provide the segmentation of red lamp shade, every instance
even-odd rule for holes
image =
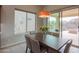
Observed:
[[[40,16],[38,17],[44,18],[48,17],[50,14],[48,11],[42,10],[44,11],[40,11],[38,15]]]

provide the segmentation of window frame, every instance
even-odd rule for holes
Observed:
[[[20,9],[15,8],[14,11],[17,10],[17,11],[21,11],[26,12],[26,33],[27,31],[27,13],[31,13],[35,15],[35,32],[37,28],[37,19],[36,21],[37,17],[37,16],[35,12],[32,12]],[[14,23],[15,23],[15,22],[14,21]]]

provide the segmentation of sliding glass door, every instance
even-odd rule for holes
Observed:
[[[59,12],[57,13],[52,13],[50,17],[48,19],[49,30],[47,31],[52,32],[59,32],[60,24],[60,13]]]
[[[66,10],[68,9],[58,12],[54,13],[51,13],[51,15],[48,19],[47,22],[48,20],[47,24],[49,25],[49,30],[47,31],[52,32],[57,32],[61,34],[59,35],[61,39],[65,40],[72,39],[73,42],[72,45],[77,46],[79,46],[79,8],[74,8],[76,9],[70,9]]]
[[[73,43],[71,44],[74,45],[79,46],[78,32],[79,28],[77,27],[79,27],[78,22],[79,24],[79,20],[78,11],[79,13],[78,8],[75,9],[72,9],[64,11],[62,11],[62,17],[61,18],[62,22],[62,26],[61,24],[62,28],[62,39],[67,40],[68,39],[72,39]]]

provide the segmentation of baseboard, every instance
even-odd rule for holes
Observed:
[[[15,46],[22,43],[25,43],[25,41],[20,41],[18,42],[17,42],[10,44],[5,45],[1,46],[0,50],[1,49],[2,49],[10,47]]]
[[[79,46],[77,45],[72,44],[71,46],[78,48],[79,48]]]

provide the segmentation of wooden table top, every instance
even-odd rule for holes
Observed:
[[[47,46],[52,48],[53,49],[57,50],[69,40],[59,39],[60,38],[52,35],[46,34],[47,35],[43,35],[43,39],[40,39],[39,41]],[[31,35],[32,38],[36,40],[37,40],[39,39],[35,39],[35,35]]]

